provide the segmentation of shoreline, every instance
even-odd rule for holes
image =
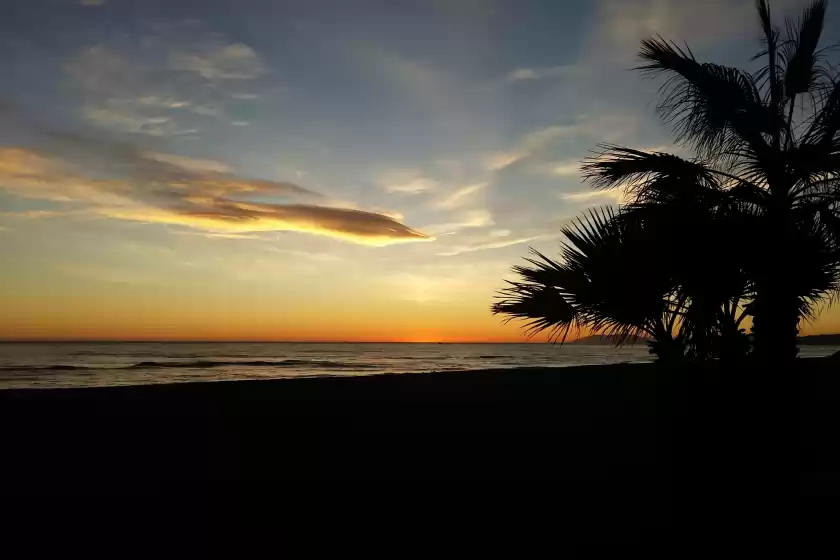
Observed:
[[[578,370],[598,368],[608,369],[613,367],[636,366],[650,366],[654,362],[619,362],[607,364],[575,364],[551,366],[530,366],[420,371],[351,371],[350,374],[340,375],[325,373],[297,374],[284,377],[259,377],[236,379],[219,379],[183,380],[162,378],[161,382],[139,383],[123,383],[112,385],[84,385],[72,386],[62,385],[50,386],[46,384],[32,387],[0,387],[0,395],[5,391],[39,391],[98,390],[152,386],[220,384],[259,383],[268,383],[286,381],[352,379],[385,378],[404,376],[428,376],[434,378],[453,375],[475,375],[500,376],[534,373],[540,375],[560,374],[572,370],[575,374]],[[131,366],[90,368],[95,371],[119,371],[123,369],[136,369],[136,364]],[[59,371],[66,367],[74,370],[86,368],[77,366],[54,366]]]

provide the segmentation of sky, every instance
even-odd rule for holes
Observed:
[[[687,42],[699,59],[747,65],[760,37],[751,0],[664,0],[10,0],[0,22],[0,198],[0,339],[49,339],[409,341],[525,341],[520,327],[492,315],[488,308],[530,246],[552,256],[559,253],[561,226],[588,207],[618,202],[616,193],[593,191],[580,181],[579,162],[601,141],[682,153],[654,112],[658,84],[633,72],[640,39],[656,34]],[[840,332],[840,309],[831,308],[803,327],[805,333]],[[826,30],[840,29],[840,6],[831,6]],[[786,0],[772,4],[779,15],[802,3]]]

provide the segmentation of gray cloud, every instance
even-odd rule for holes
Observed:
[[[228,42],[220,34],[207,32],[199,24],[159,26],[131,44],[105,36],[101,43],[82,49],[65,66],[66,73],[85,97],[82,115],[96,125],[117,131],[161,137],[198,133],[208,122],[229,123],[242,121],[230,118],[228,114],[232,104],[251,102],[260,96],[246,86],[267,72],[265,63],[253,49],[245,44]]]
[[[571,66],[551,66],[549,67],[520,67],[510,72],[505,78],[505,83],[513,83],[523,81],[529,81],[561,77],[569,75],[575,71],[575,67]]]

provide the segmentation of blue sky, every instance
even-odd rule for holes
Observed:
[[[578,162],[601,141],[680,152],[654,112],[657,84],[632,71],[640,39],[655,34],[688,42],[698,58],[746,65],[758,46],[752,0],[681,2],[665,0],[529,1],[477,0],[301,1],[13,0],[0,24],[0,205],[0,252],[18,273],[4,279],[4,316],[26,317],[0,325],[0,336],[55,336],[66,331],[94,335],[106,327],[125,335],[172,337],[198,330],[207,337],[270,336],[378,337],[376,324],[390,324],[396,339],[518,338],[517,330],[488,315],[492,295],[529,246],[556,253],[560,226],[587,207],[617,202],[616,194],[591,192],[579,179]],[[832,5],[827,30],[839,29],[837,8]],[[774,2],[780,16],[801,2]]]

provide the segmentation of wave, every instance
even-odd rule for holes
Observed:
[[[50,364],[52,365],[36,366],[29,365],[23,366],[0,366],[0,371],[39,371],[43,370],[52,371],[70,371],[92,369],[102,369],[92,366],[79,366],[59,364]]]
[[[322,360],[285,359],[285,360],[222,361],[210,360],[202,360],[179,362],[143,361],[126,367],[126,369],[184,368],[190,368],[199,369],[221,367],[304,367],[338,369],[380,369],[377,365],[351,363]]]
[[[512,359],[516,358],[515,356],[507,355],[480,355],[479,354],[478,359],[484,359],[488,360],[495,359]]]
[[[372,370],[383,369],[379,366],[371,364],[342,362],[325,360],[312,360],[286,359],[284,360],[222,361],[210,360],[180,361],[145,361],[123,366],[87,365],[72,365],[56,364],[35,366],[31,365],[21,366],[0,366],[0,371],[59,371],[92,370],[171,369],[201,369],[225,367],[277,367],[282,368],[305,367],[317,369],[339,369]]]

